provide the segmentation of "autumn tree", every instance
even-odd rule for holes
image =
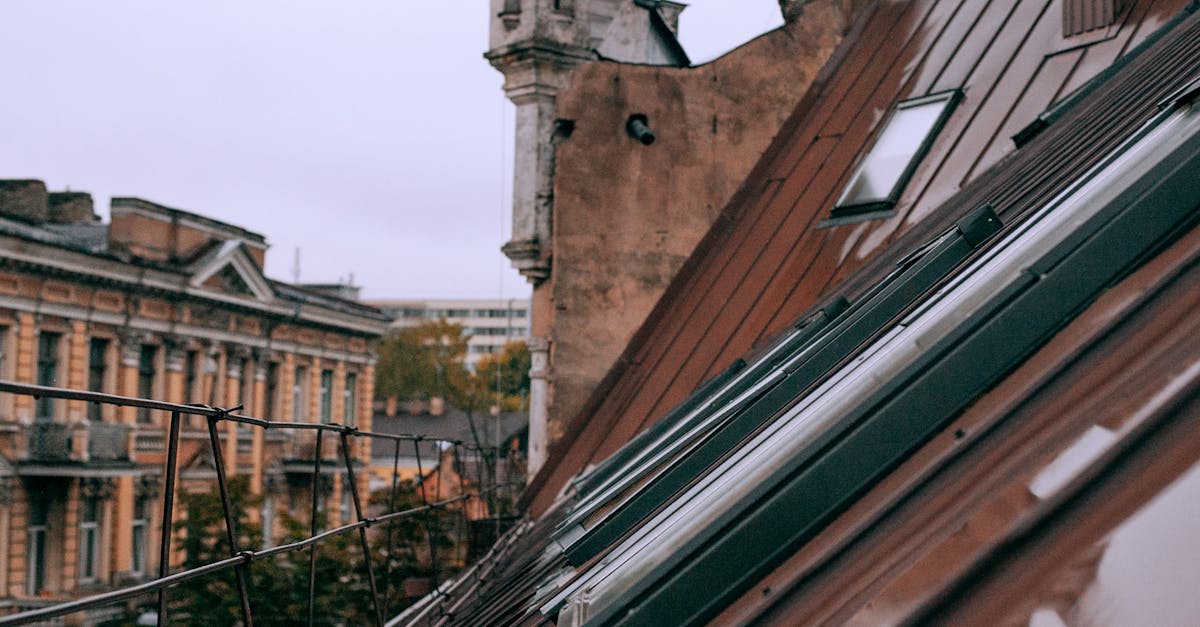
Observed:
[[[435,396],[453,399],[469,386],[469,374],[465,366],[468,336],[461,325],[441,319],[392,331],[380,341],[377,347],[376,381],[375,392],[378,399],[394,397],[405,400],[424,399]]]
[[[514,341],[506,344],[501,352],[485,355],[478,361],[474,374],[478,385],[485,394],[490,393],[493,400],[505,411],[518,411],[527,408],[530,383],[531,355],[526,344],[520,341]]]

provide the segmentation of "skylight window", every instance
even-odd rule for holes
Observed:
[[[833,217],[862,214],[892,209],[920,160],[925,154],[958,99],[960,91],[953,90],[906,101],[899,104],[856,171],[833,209]]]

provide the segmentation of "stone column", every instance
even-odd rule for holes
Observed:
[[[531,354],[530,389],[529,437],[528,446],[528,475],[531,479],[545,462],[549,443],[547,415],[549,384],[549,341],[541,337],[531,337],[527,343]]]
[[[263,418],[272,419],[265,415],[266,409],[266,382],[270,358],[270,353],[266,351],[256,351],[254,355],[254,373],[253,390],[251,397],[250,415]],[[265,430],[260,428],[253,428],[252,453],[252,460],[253,468],[251,482],[251,490],[253,494],[260,495],[264,493],[265,435]]]
[[[76,320],[71,322],[70,331],[67,338],[68,350],[66,381],[66,387],[78,390],[87,390],[87,380],[89,349],[87,326],[85,322]],[[69,400],[67,404],[67,422],[72,425],[79,424],[87,424],[87,403],[83,401]]]
[[[343,425],[356,424],[345,415],[345,397],[344,399],[346,367],[344,361],[338,360],[333,370],[333,380],[331,388],[331,414],[332,422],[338,423]]]
[[[305,400],[307,407],[306,417],[308,422],[315,423],[320,423],[320,406],[319,402],[320,392],[320,384],[321,372],[323,368],[323,363],[320,358],[314,357],[308,372],[307,398]]]
[[[10,559],[10,548],[12,540],[11,523],[14,483],[17,477],[0,477],[0,594],[12,594],[9,583],[9,575],[12,563]]]
[[[281,395],[279,406],[279,414],[276,419],[283,421],[292,421],[295,415],[293,386],[295,386],[295,355],[289,352],[284,354],[281,366],[280,379],[278,383]]]
[[[225,352],[225,397],[223,403],[224,408],[231,408],[243,403],[242,377],[244,367],[250,354],[248,348],[243,346],[227,346]],[[227,439],[225,445],[225,461],[227,475],[231,477],[237,474],[238,462],[238,436],[240,428],[238,423],[231,421],[226,421],[224,426]]]
[[[87,326],[83,321],[75,320],[70,323],[70,329],[64,338],[67,349],[65,387],[78,390],[86,390],[89,352]],[[67,422],[70,426],[71,450],[71,458],[76,461],[83,462],[89,461],[89,445],[90,433],[87,426],[87,405],[86,401],[66,400]]]
[[[493,0],[491,8],[490,49],[484,56],[505,78],[504,91],[515,106],[512,239],[501,248],[519,272],[537,286],[549,276],[552,232],[552,203],[555,139],[561,132],[556,126],[556,97],[569,82],[572,70],[581,63],[595,59],[588,20],[575,20],[572,12],[545,0]]]
[[[358,379],[359,390],[357,392],[359,396],[356,405],[358,414],[356,423],[362,431],[369,431],[373,430],[373,406],[375,379],[375,364],[373,360],[361,369]],[[364,461],[369,464],[370,460],[370,441],[364,441],[359,454]]]
[[[126,329],[119,335],[120,349],[120,360],[117,376],[117,386],[118,394],[133,397],[137,397],[138,385],[137,378],[141,347],[146,338],[144,333]],[[128,529],[128,523],[132,520],[134,500],[134,479],[130,475],[117,478],[114,508],[115,527]],[[127,565],[131,562],[132,546],[131,534],[118,532],[113,539],[110,557],[114,565]],[[117,409],[117,420],[119,424],[136,425],[137,419],[137,408],[122,406]],[[131,446],[131,458],[135,452]]]
[[[181,338],[168,338],[163,342],[165,371],[164,384],[164,399],[168,402],[183,404],[187,403],[184,377],[187,354],[185,341]]]
[[[138,394],[138,370],[142,345],[146,342],[146,335],[142,332],[126,330],[120,334],[120,361],[118,371],[118,394],[135,398]],[[118,410],[118,422],[122,424],[135,425],[137,421],[137,408],[121,406]]]
[[[14,374],[14,380],[31,383],[36,383],[36,333],[35,316],[31,313],[22,312],[17,315],[17,337],[16,366]],[[30,424],[33,419],[35,400],[30,396],[17,394],[14,398],[14,407],[17,419],[23,424]]]

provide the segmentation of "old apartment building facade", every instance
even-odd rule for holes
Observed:
[[[242,228],[136,198],[113,198],[109,225],[99,222],[87,193],[48,193],[41,180],[0,181],[0,378],[17,382],[224,407],[243,406],[242,413],[277,420],[338,423],[370,428],[374,342],[386,327],[388,317],[376,309],[272,280],[263,275],[266,238]],[[156,573],[161,511],[167,416],[147,410],[0,393],[0,603],[14,609],[31,608],[133,582]],[[281,510],[307,511],[309,488],[315,432],[268,432],[225,422],[220,428],[226,472],[247,478],[250,491],[263,497],[264,506],[250,517],[275,530]],[[193,492],[211,489],[215,474],[205,421],[185,418],[179,453],[180,487]],[[333,475],[325,508],[331,525],[348,515],[341,476]],[[352,452],[362,465],[370,459],[368,446]]]
[[[532,284],[530,341],[533,366],[530,400],[530,470],[539,469],[609,371],[618,365],[621,353],[780,129],[841,40],[864,0],[783,1],[784,25],[710,62],[694,66],[678,41],[679,19],[686,5],[662,0],[492,0],[489,63],[505,76],[504,92],[515,105],[512,239],[502,247],[510,262]]]

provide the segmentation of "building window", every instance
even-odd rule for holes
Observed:
[[[142,345],[140,350],[138,372],[138,395],[142,398],[152,398],[154,393],[153,388],[156,370],[155,362],[157,347],[150,345]],[[151,410],[147,408],[138,408],[137,419],[139,423],[151,423]]]
[[[147,541],[147,531],[149,523],[149,517],[148,513],[149,507],[148,498],[140,497],[135,500],[133,516],[131,527],[132,535],[131,558],[131,571],[137,575],[143,575],[146,571]]]
[[[340,510],[340,519],[343,524],[353,520],[354,512],[352,505],[352,495],[351,488],[348,481],[343,479],[342,484]]]
[[[274,420],[276,408],[278,391],[278,364],[274,362],[267,363],[265,390],[264,407],[265,419]]]
[[[320,418],[321,423],[330,423],[332,420],[332,392],[333,372],[330,370],[322,370],[320,374],[319,402]]]
[[[186,402],[203,402],[200,398],[200,392],[197,388],[198,374],[197,365],[198,351],[190,350],[185,353],[184,368],[184,391]]]
[[[343,392],[344,398],[344,424],[347,426],[355,426],[357,417],[357,373],[350,372],[346,374],[345,383],[345,388]]]
[[[37,366],[36,370],[37,384],[43,386],[55,386],[57,382],[60,334],[55,333],[43,332],[39,334]],[[40,422],[52,422],[55,412],[55,400],[47,397],[40,397],[37,402],[35,419]]]
[[[98,574],[100,557],[100,511],[101,503],[99,498],[83,498],[81,504],[79,549],[80,547],[79,570],[79,577],[81,581],[91,581],[96,579]]]
[[[274,499],[268,494],[264,496],[262,508],[262,524],[263,548],[268,549],[274,547],[274,531],[275,508]]]
[[[851,178],[833,210],[833,217],[860,214],[891,209],[897,201],[906,183],[929,148],[959,97],[960,91],[952,90],[900,103]]]
[[[297,422],[304,422],[306,417],[307,393],[307,368],[300,366],[296,366],[294,373],[294,380],[292,393],[293,399],[293,420]]]
[[[91,338],[89,345],[88,382],[88,389],[94,392],[104,392],[107,372],[107,357],[109,341],[101,338]],[[102,405],[98,403],[91,403],[88,407],[88,418],[93,421],[102,421]]]
[[[36,595],[44,589],[46,576],[48,508],[48,502],[44,496],[36,495],[30,500],[30,509],[27,530],[27,563],[26,592],[30,595]]]

